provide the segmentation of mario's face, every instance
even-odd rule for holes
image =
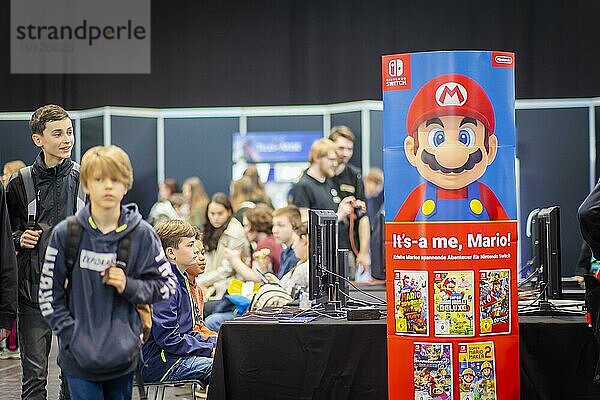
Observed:
[[[466,374],[462,376],[463,381],[468,384],[473,382],[475,377],[471,374]]]
[[[438,187],[450,190],[464,188],[481,177],[496,156],[498,143],[495,135],[488,135],[484,123],[474,118],[457,115],[435,116],[422,122],[415,131],[405,139],[405,151],[408,161],[417,168],[421,176]]]

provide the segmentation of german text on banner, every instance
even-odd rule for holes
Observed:
[[[386,258],[388,365],[389,399],[440,400],[514,400],[519,398],[519,348],[517,306],[517,225],[515,167],[514,71],[515,57],[514,53],[494,51],[445,51],[388,55],[382,57],[382,85],[384,105],[384,155],[386,230],[385,236]]]

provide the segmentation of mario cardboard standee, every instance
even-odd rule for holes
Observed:
[[[414,189],[406,199],[396,215],[394,221],[463,221],[508,220],[507,214],[496,196],[490,188],[478,180],[483,176],[487,168],[495,159],[498,148],[498,141],[495,133],[495,122],[494,111],[491,101],[481,86],[471,78],[457,74],[446,74],[431,79],[416,94],[408,110],[406,125],[408,135],[404,143],[404,151],[409,162],[426,181]]]
[[[386,200],[385,247],[388,317],[387,331],[388,341],[389,399],[437,400],[445,399],[516,400],[520,395],[517,284],[518,243],[516,183],[514,85],[514,53],[494,51],[441,51],[437,52],[390,54],[382,57],[385,195]],[[430,348],[443,349],[442,356],[434,359],[424,351]],[[475,238],[497,238],[501,236],[506,239],[503,243],[479,240]],[[413,278],[423,284],[416,287],[411,284]]]

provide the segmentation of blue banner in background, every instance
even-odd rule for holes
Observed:
[[[277,131],[275,132],[249,132],[243,136],[239,133],[235,133],[233,137],[233,162],[244,161],[248,163],[295,162],[307,162],[310,149],[313,142],[323,137],[322,131]]]

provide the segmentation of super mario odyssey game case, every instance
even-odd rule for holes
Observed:
[[[480,270],[480,277],[479,293],[480,305],[480,316],[479,323],[481,335],[505,333],[510,333],[511,326],[510,315],[510,269],[502,269],[500,270]]]
[[[519,345],[517,311],[517,220],[515,162],[516,135],[514,111],[514,79],[515,55],[509,52],[493,51],[443,51],[382,56],[382,84],[384,107],[385,234],[388,312],[388,366],[390,399],[474,399],[514,400],[519,398]],[[440,374],[452,379],[452,385],[440,385],[435,378],[437,373],[424,371],[426,353],[416,352],[423,343],[449,348],[451,361]],[[485,390],[468,389],[471,378],[484,382]],[[491,350],[481,361],[481,342]],[[413,365],[406,363],[406,359],[414,359]]]

